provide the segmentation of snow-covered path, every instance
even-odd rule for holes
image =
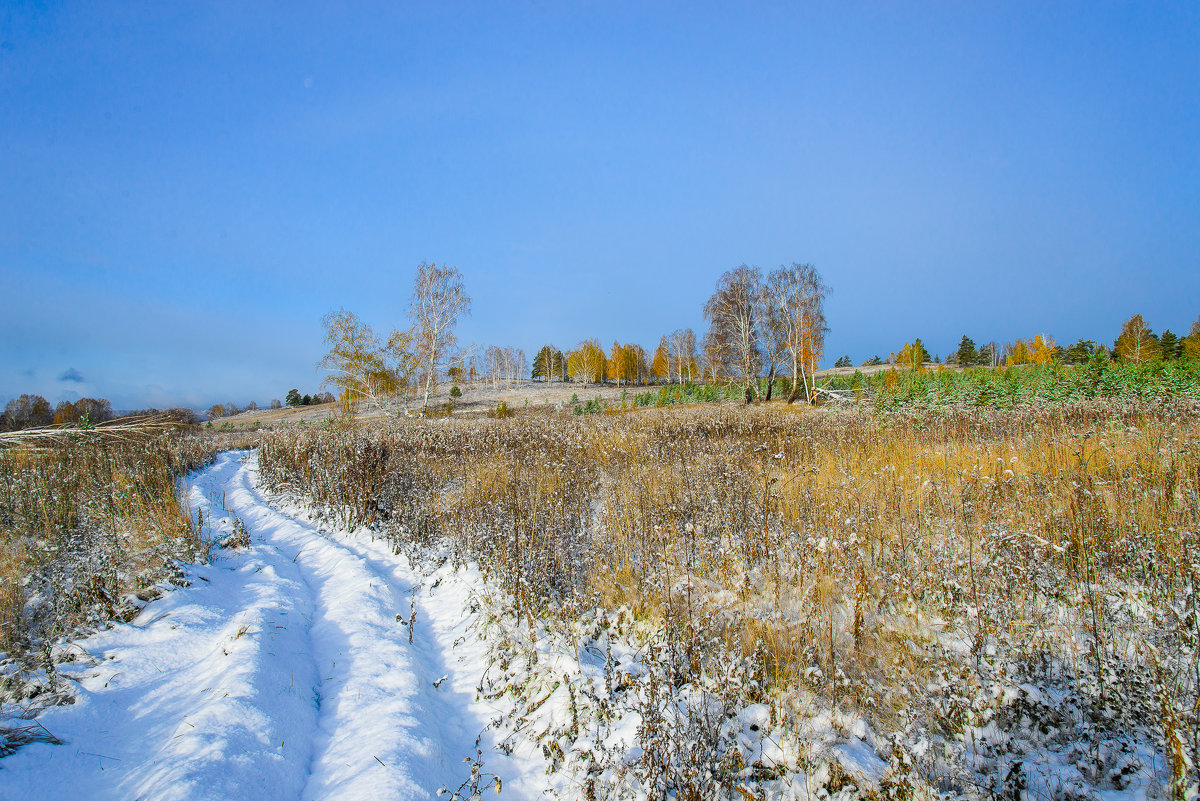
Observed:
[[[243,520],[254,542],[246,551],[220,551],[212,564],[191,571],[192,584],[148,605],[134,622],[99,632],[81,643],[87,653],[63,671],[80,684],[78,704],[46,711],[39,720],[66,745],[30,745],[0,762],[0,799],[286,799],[290,801],[433,798],[441,786],[456,789],[469,775],[477,739],[493,711],[474,698],[482,668],[482,649],[467,629],[467,581],[454,575],[433,590],[381,541],[329,534],[269,506],[255,487],[256,462],[243,453],[227,453],[191,480],[190,503],[216,523],[232,514]],[[484,737],[484,772],[504,778],[504,798],[537,795],[539,766],[514,760],[490,749]],[[416,619],[410,644],[407,622],[414,607]]]

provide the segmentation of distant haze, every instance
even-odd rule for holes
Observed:
[[[745,262],[767,270],[791,262],[813,262],[831,287],[826,364],[847,353],[855,364],[918,337],[943,358],[966,332],[979,343],[1047,333],[1064,345],[1082,337],[1112,343],[1124,318],[1140,312],[1154,329],[1185,333],[1200,310],[1200,3],[1067,3],[665,4],[638,3],[323,4],[76,4],[47,8],[7,5],[0,19],[0,403],[25,391],[58,400],[101,395],[118,408],[259,401],[320,388],[321,314],[343,305],[380,330],[403,325],[415,267],[426,260],[461,269],[475,311],[457,331],[463,343],[569,348],[584,338],[638,342],[652,352],[662,334],[681,327],[705,328],[700,311],[721,272]]]

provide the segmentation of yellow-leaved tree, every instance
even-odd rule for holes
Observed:
[[[329,350],[317,366],[330,372],[324,383],[339,388],[345,414],[352,414],[355,402],[366,401],[383,411],[384,400],[389,396],[403,391],[406,397],[412,376],[420,360],[412,351],[413,331],[392,330],[386,342],[380,342],[369,325],[360,320],[354,313],[343,308],[323,316],[322,323],[326,331],[325,340]]]
[[[628,344],[622,345],[615,340],[607,364],[607,378],[615,379],[619,387],[623,383],[629,384],[640,382],[649,368],[645,365],[646,358],[644,349],[640,346],[635,344]]]
[[[619,387],[623,380],[628,382],[629,365],[628,364],[628,353],[626,349],[616,341],[614,341],[610,352],[607,367],[607,373],[609,378],[614,378]]]
[[[1191,326],[1189,335],[1183,339],[1181,349],[1181,355],[1185,358],[1200,362],[1200,317]]]
[[[1120,334],[1114,344],[1114,355],[1120,359],[1133,362],[1141,362],[1153,360],[1160,355],[1159,342],[1140,314],[1135,314],[1124,323]]]
[[[669,381],[672,373],[671,364],[670,350],[667,337],[663,336],[654,354],[650,368],[652,376],[656,379],[661,380],[665,379]]]
[[[1011,349],[1006,360],[1006,365],[1010,366],[1028,364],[1031,359],[1031,349],[1029,344],[1024,340],[1018,339],[1012,344]]]
[[[607,361],[603,350],[596,339],[590,339],[582,342],[569,354],[567,362],[568,374],[572,381],[578,383],[600,383],[604,381]]]
[[[1042,334],[1035,336],[1030,347],[1029,345],[1028,361],[1033,364],[1040,365],[1044,365],[1052,363],[1056,358],[1056,344],[1052,338]]]
[[[929,355],[920,338],[916,338],[912,343],[905,343],[899,352],[896,357],[896,365],[919,371],[924,370],[923,366],[925,362],[930,361]]]

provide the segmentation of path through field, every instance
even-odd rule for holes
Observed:
[[[87,652],[63,671],[79,684],[78,703],[46,711],[39,719],[65,745],[30,745],[0,761],[0,797],[7,799],[280,799],[285,801],[432,799],[443,786],[455,791],[470,775],[476,740],[493,712],[473,692],[485,665],[466,613],[469,587],[459,574],[433,586],[379,540],[328,533],[270,507],[255,486],[254,456],[229,452],[190,481],[190,503],[216,522],[233,514],[244,521],[254,544],[245,550],[219,552],[212,564],[191,570],[192,584],[148,605],[134,622],[99,632],[80,644]],[[541,766],[496,753],[485,736],[483,772],[504,778],[503,797],[536,797]],[[410,644],[407,622],[414,607],[416,620]]]

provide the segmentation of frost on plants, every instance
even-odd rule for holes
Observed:
[[[1197,606],[1200,462],[1196,402],[1183,398],[1149,404],[1103,401],[997,410],[958,407],[880,416],[857,411],[708,408],[650,409],[637,414],[391,423],[386,429],[278,431],[266,436],[260,455],[263,485],[298,494],[336,523],[369,526],[408,554],[448,547],[456,564],[476,564],[489,582],[477,606],[492,661],[478,688],[503,710],[495,722],[509,748],[540,750],[563,797],[1091,797],[1103,793],[1182,799],[1195,792],[1197,756]]]
[[[168,435],[105,441],[80,437],[37,447],[0,447],[0,701],[29,709],[71,701],[71,687],[59,678],[56,663],[73,657],[66,639],[109,621],[130,619],[146,602],[159,594],[159,586],[179,581],[178,564],[204,559],[208,547],[202,531],[179,501],[177,479],[229,444],[221,439]]]

